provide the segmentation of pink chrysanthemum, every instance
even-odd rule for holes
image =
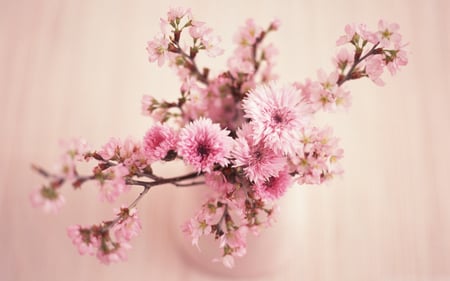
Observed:
[[[178,138],[176,131],[167,125],[163,124],[157,123],[150,128],[146,134],[144,138],[144,150],[146,155],[150,161],[165,160],[172,160],[176,155],[176,149]]]
[[[237,133],[238,137],[235,141],[235,146],[232,152],[234,158],[234,167],[243,167],[244,172],[248,179],[255,182],[263,182],[271,177],[276,176],[283,169],[286,164],[286,158],[276,153],[269,147],[265,146],[263,142],[255,143],[252,137],[253,133],[251,125],[245,124]]]
[[[301,102],[301,96],[299,91],[293,86],[279,87],[273,83],[259,86],[248,94],[247,98],[243,102],[243,108],[245,112],[245,117],[249,118],[253,127],[255,144],[262,141],[276,152],[283,154],[291,154],[295,151],[299,136],[299,131],[309,119],[310,112],[309,108],[306,104]]]
[[[292,184],[292,178],[286,171],[282,171],[275,177],[271,177],[263,183],[257,184],[254,187],[257,194],[263,199],[267,199],[272,200],[280,198],[286,191],[288,187]]]
[[[186,163],[191,165],[199,172],[211,172],[214,165],[217,164],[224,166],[229,163],[229,157],[233,141],[233,139],[227,135],[230,135],[228,130],[222,130],[218,124],[213,124],[210,119],[200,118],[189,124],[181,130],[179,140],[179,147],[178,151]]]

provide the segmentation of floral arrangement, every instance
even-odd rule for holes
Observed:
[[[105,264],[125,259],[132,239],[142,231],[137,206],[151,188],[159,185],[190,186],[205,184],[212,190],[210,196],[193,217],[182,226],[182,230],[197,247],[202,236],[211,235],[217,239],[223,254],[218,260],[228,267],[234,266],[234,258],[246,255],[246,238],[249,233],[255,235],[274,222],[276,210],[276,202],[292,184],[321,184],[344,172],[338,162],[343,156],[343,149],[338,146],[338,139],[332,135],[332,128],[319,128],[314,125],[314,114],[319,111],[333,112],[350,107],[351,97],[344,84],[349,81],[367,77],[378,85],[383,85],[382,74],[386,69],[393,75],[408,62],[398,25],[380,20],[376,31],[370,31],[364,24],[346,26],[344,35],[337,40],[337,45],[341,46],[333,60],[334,67],[330,73],[319,69],[317,79],[308,79],[304,82],[281,85],[274,81],[278,78],[272,71],[277,50],[272,44],[265,44],[266,36],[279,29],[280,22],[275,20],[264,29],[249,18],[235,36],[236,49],[228,61],[228,69],[212,76],[209,68],[199,68],[196,59],[201,52],[213,57],[224,53],[219,46],[220,40],[206,24],[193,18],[190,9],[177,8],[169,10],[166,18],[160,20],[161,32],[148,43],[147,49],[150,62],[157,62],[160,67],[166,63],[175,70],[181,82],[179,99],[173,101],[159,100],[148,95],[142,98],[142,112],[154,121],[141,140],[113,138],[99,149],[93,151],[84,140],[77,139],[63,143],[63,153],[55,171],[51,172],[33,164],[33,169],[46,178],[47,183],[34,190],[31,196],[32,204],[49,212],[57,212],[66,201],[59,191],[67,181],[76,189],[80,189],[88,182],[94,182],[98,187],[101,201],[113,203],[119,196],[132,188],[141,187],[142,191],[132,203],[117,209],[113,219],[89,226],[73,225],[68,228],[68,235],[81,254],[95,255]],[[183,161],[193,172],[163,178],[153,169],[156,162]],[[79,165],[86,162],[92,165],[91,173],[83,175],[78,172]]]

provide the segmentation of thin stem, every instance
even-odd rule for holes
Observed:
[[[353,72],[359,63],[360,63],[365,59],[370,56],[374,54],[378,45],[379,45],[379,42],[375,44],[365,55],[354,61],[352,66],[345,76],[337,82],[337,85],[340,86],[347,81],[350,80],[351,76],[352,76]]]
[[[186,53],[180,46],[179,43],[172,41],[173,44],[176,48],[176,52],[182,55],[188,61],[190,65],[189,69],[194,73],[198,81],[206,85],[209,85],[209,82],[206,76],[200,72],[198,67],[194,58],[190,58],[192,57]]]

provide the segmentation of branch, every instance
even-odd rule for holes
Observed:
[[[356,66],[360,63],[365,59],[374,54],[378,51],[377,47],[379,44],[379,42],[378,42],[363,56],[359,58],[354,61],[352,66],[345,76],[339,78],[337,85],[340,86],[344,83],[352,78],[353,71],[355,70]]]

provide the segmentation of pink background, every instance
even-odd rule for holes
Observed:
[[[128,262],[105,267],[92,258],[79,256],[64,233],[66,226],[76,223],[87,224],[110,218],[112,206],[100,203],[93,187],[82,191],[64,190],[68,203],[58,216],[46,215],[30,206],[28,197],[31,190],[43,181],[28,168],[32,162],[51,167],[58,155],[58,139],[83,136],[96,148],[112,136],[141,138],[149,125],[149,120],[140,115],[140,98],[144,94],[171,98],[177,93],[178,83],[171,70],[147,63],[145,44],[159,29],[158,22],[169,6],[178,6],[182,2],[164,1],[29,1],[0,1],[0,243],[0,280],[150,280],[226,280],[227,276],[258,276],[256,280],[450,280],[450,185],[449,181],[450,137],[450,4],[447,0],[309,1],[188,1],[180,5],[191,7],[198,19],[206,21],[222,38],[226,54],[216,60],[206,59],[201,62],[213,64],[216,71],[222,69],[232,49],[231,37],[248,16],[265,26],[274,16],[283,20],[281,30],[267,39],[278,46],[280,53],[276,70],[283,82],[301,81],[315,75],[317,68],[331,69],[330,57],[335,53],[334,42],[342,34],[344,25],[351,22],[365,22],[374,28],[379,17],[400,23],[405,40],[410,42],[410,65],[394,78],[386,76],[387,86],[380,88],[365,80],[348,84],[353,94],[353,107],[346,113],[320,115],[319,123],[333,125],[345,151],[345,176],[321,187],[294,187],[281,204],[280,224],[251,245],[255,252],[237,266],[235,271],[223,271],[220,265],[210,263],[207,256],[201,264],[195,247],[184,250],[188,242],[180,242],[177,234],[180,217],[187,218],[194,190],[176,191],[169,186],[156,189],[139,205],[145,231],[134,243]],[[123,199],[128,203],[134,194]]]

